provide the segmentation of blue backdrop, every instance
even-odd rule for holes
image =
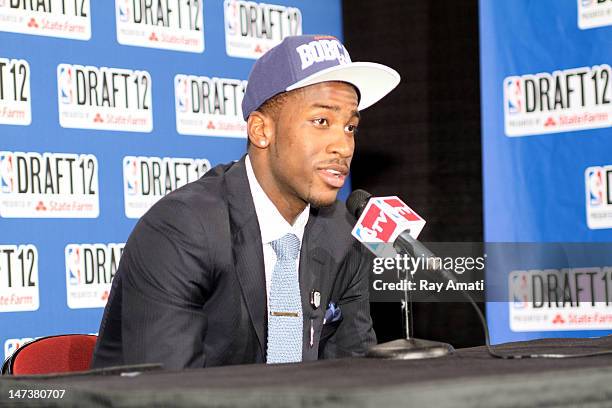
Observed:
[[[612,85],[609,65],[612,60],[612,0],[520,0],[510,1],[480,0],[482,123],[485,237],[487,242],[612,242],[612,174],[609,170],[612,163]],[[606,334],[612,329],[612,309],[605,304],[536,309],[521,301],[522,295],[532,289],[534,275],[556,265],[535,262],[519,271],[512,269],[511,262],[501,262],[488,270],[488,283],[504,286],[510,302],[492,301],[487,304],[488,319],[493,342],[546,337],[592,336]],[[610,272],[599,268],[597,278],[610,281]],[[582,267],[594,267],[587,260]],[[547,251],[549,247],[539,246],[540,251]]]
[[[0,0],[0,340],[7,355],[29,338],[70,332],[97,333],[103,308],[123,245],[139,216],[164,194],[200,176],[213,165],[238,159],[245,151],[245,131],[239,108],[248,73],[256,58],[287,35],[303,33],[342,35],[341,0],[294,1],[280,0],[270,4],[225,0],[172,0],[147,8],[143,2],[127,0],[63,2],[59,0],[40,2]]]

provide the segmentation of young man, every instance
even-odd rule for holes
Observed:
[[[344,46],[335,37],[323,36],[290,36],[259,59],[251,71],[242,106],[248,130],[248,154],[235,163],[215,167],[200,179],[163,197],[138,223],[127,242],[101,324],[98,343],[94,355],[93,368],[136,363],[161,363],[168,369],[251,363],[282,363],[361,355],[376,342],[369,313],[368,282],[371,258],[350,233],[354,221],[336,195],[347,177],[353,153],[360,111],[379,100],[399,83],[399,75],[390,68],[375,63],[352,63]]]

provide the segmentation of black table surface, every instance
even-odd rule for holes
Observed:
[[[102,376],[86,375],[63,377],[2,377],[0,384],[0,406],[119,406],[250,406],[375,406],[383,408],[383,404],[398,406],[466,407],[565,406],[612,407],[612,355],[558,359],[535,359],[501,360],[489,356],[484,347],[458,349],[453,355],[433,359],[396,361],[380,359],[352,358],[280,365],[242,365],[178,371],[155,371]],[[511,354],[529,354],[540,353],[571,354],[612,350],[612,335],[594,339],[548,339],[504,344],[495,348],[501,352]],[[66,389],[64,398],[55,400],[9,399],[9,390],[21,389]]]

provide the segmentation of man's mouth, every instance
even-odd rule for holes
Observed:
[[[323,168],[319,168],[318,172],[325,183],[334,188],[340,188],[343,186],[349,171],[348,172],[348,167],[340,165],[331,165]]]

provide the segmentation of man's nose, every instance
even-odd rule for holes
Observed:
[[[352,156],[354,151],[354,140],[353,135],[350,135],[345,132],[343,128],[341,131],[335,131],[334,134],[333,140],[328,146],[328,153],[336,154],[344,158],[348,158]]]

